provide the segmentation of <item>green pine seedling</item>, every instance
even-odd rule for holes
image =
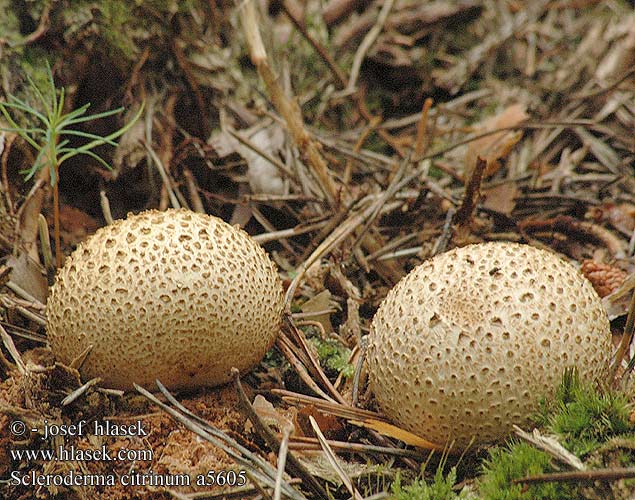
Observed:
[[[102,136],[78,130],[72,127],[82,123],[114,115],[124,111],[122,107],[100,113],[87,115],[88,103],[68,113],[63,113],[65,93],[64,87],[58,90],[55,85],[50,67],[47,61],[47,88],[41,89],[36,85],[31,77],[26,77],[39,105],[37,109],[14,95],[9,95],[7,102],[0,102],[0,111],[11,127],[0,128],[0,130],[16,133],[38,152],[34,165],[22,172],[29,181],[40,169],[49,168],[50,181],[53,191],[56,254],[57,266],[61,267],[61,256],[59,226],[59,203],[58,180],[60,166],[64,161],[81,154],[90,156],[106,168],[111,169],[107,162],[92,150],[101,145],[117,146],[115,140],[127,131],[141,115],[144,106],[142,104],[133,119],[121,128],[106,136]],[[19,125],[12,115],[12,112],[23,113],[36,124],[30,127]],[[68,145],[72,136],[87,139],[86,143],[78,147]]]

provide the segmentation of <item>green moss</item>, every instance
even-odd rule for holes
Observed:
[[[597,456],[607,442],[622,436],[632,435],[635,430],[629,420],[629,409],[627,397],[621,393],[599,391],[592,386],[581,382],[575,370],[567,370],[553,400],[542,403],[540,412],[534,419],[538,426],[546,428],[549,433],[555,434],[564,447],[579,457],[583,457],[595,451]],[[512,480],[531,475],[556,472],[550,456],[526,443],[513,442],[505,448],[495,448],[490,451],[490,457],[483,463],[483,474],[479,481],[479,493],[484,500],[518,500],[583,498],[575,485],[555,482],[528,485],[512,484]],[[628,466],[629,456],[611,459],[612,466],[618,461],[624,466]],[[595,461],[601,466],[606,466],[600,458],[596,457]]]
[[[433,480],[429,483],[422,478],[417,479],[407,486],[402,486],[399,474],[392,485],[391,490],[395,500],[451,500],[467,498],[467,493],[463,491],[459,493],[455,492],[454,488],[456,481],[456,467],[452,467],[446,476],[443,475],[443,467],[439,466],[436,471]]]
[[[102,48],[104,52],[129,61],[136,55],[137,51],[132,37],[140,35],[135,28],[135,4],[118,0],[107,2],[79,1],[74,3],[73,7],[65,9],[61,14],[62,23],[65,28],[64,35],[66,39],[82,38],[84,32],[88,31],[98,47]]]
[[[436,180],[442,179],[445,173],[439,168],[433,165],[434,166],[431,166],[429,171],[428,174],[429,177]]]
[[[99,22],[102,28],[102,34],[107,46],[120,52],[127,58],[133,58],[137,51],[131,36],[132,21],[134,17],[133,10],[128,2],[112,1],[100,3],[101,15]],[[120,29],[123,27],[127,27],[127,29]]]
[[[629,421],[629,409],[627,397],[623,394],[615,392],[601,392],[589,385],[581,383],[576,371],[567,371],[556,395],[555,401],[542,404],[542,412],[537,419],[538,423],[547,427],[549,431],[559,436],[563,446],[576,455],[583,457],[596,449],[609,439],[615,437],[635,432],[635,428]]]
[[[29,75],[35,86],[43,92],[48,99],[54,96],[46,94],[49,84],[47,66],[50,56],[42,49],[37,46],[27,46],[18,62],[20,66],[23,75]],[[33,91],[32,87],[25,85],[23,90],[25,98],[31,103],[32,100],[34,103],[37,96]],[[17,96],[22,97],[19,91]],[[27,83],[25,78],[23,83]]]
[[[292,85],[297,96],[302,96],[306,93],[312,94],[316,87],[319,80],[330,73],[323,60],[305,37],[294,28],[285,44],[279,45],[272,41],[267,48],[274,62],[286,60],[292,70]],[[307,6],[304,19],[305,27],[308,33],[322,46],[328,51],[332,53],[330,45],[329,31],[323,19],[320,9]],[[268,29],[263,29],[263,36],[272,40],[273,36]],[[340,64],[339,60],[336,64]]]
[[[7,0],[0,0],[0,9],[3,13],[0,17],[0,33],[2,33],[4,38],[11,43],[14,43],[18,41],[22,38],[20,31],[20,24],[18,18],[15,13],[11,2]]]
[[[599,446],[607,438],[633,431],[628,421],[628,412],[626,408],[626,401],[621,395],[611,394],[605,394],[599,395],[592,392],[581,391],[572,402],[562,406],[559,412],[552,417],[550,429],[563,438],[563,445],[577,455],[583,456],[589,453]]]
[[[347,362],[352,351],[335,340],[331,339],[323,340],[318,337],[313,337],[308,340],[316,347],[322,365],[328,369],[337,373],[341,373],[343,377],[349,378],[353,376],[355,369],[354,365]]]
[[[288,363],[286,359],[278,349],[272,348],[267,351],[261,363],[265,366],[269,368],[277,368],[282,370],[284,367],[288,367]]]
[[[182,13],[198,7],[201,3],[193,0],[181,2],[174,0],[135,1],[115,0],[108,2],[99,2],[92,0],[75,0],[70,8],[65,8],[61,14],[62,24],[65,28],[64,35],[65,39],[85,38],[88,32],[97,46],[114,61],[121,58],[128,62],[134,61],[140,52],[141,43],[152,39],[165,38],[170,29],[170,20],[178,13]]]
[[[522,484],[513,484],[512,481],[531,475],[554,472],[550,456],[526,443],[522,442],[512,442],[506,447],[498,447],[491,450],[489,458],[483,462],[483,474],[479,481],[479,498],[486,500],[554,500],[579,498],[575,488],[565,483],[542,483],[526,485]]]

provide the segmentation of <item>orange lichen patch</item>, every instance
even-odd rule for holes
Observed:
[[[131,390],[134,382],[151,388],[157,378],[171,390],[223,384],[230,380],[230,371],[233,366],[245,373],[261,360],[276,338],[282,318],[283,298],[282,284],[275,267],[263,249],[246,233],[215,217],[184,210],[150,210],[102,228],[80,245],[58,273],[47,303],[47,334],[53,351],[58,359],[67,365],[92,346],[80,370],[84,380],[101,376],[104,386]]]
[[[593,260],[586,260],[582,262],[581,270],[582,274],[589,280],[600,297],[604,297],[610,294],[622,285],[627,276],[626,272],[616,266],[597,262]]]
[[[554,393],[567,366],[577,366],[582,380],[593,380],[605,373],[612,350],[609,323],[601,302],[590,284],[574,267],[551,252],[513,243],[486,243],[462,247],[437,256],[419,266],[397,284],[384,300],[372,322],[368,352],[369,382],[379,406],[388,417],[406,430],[440,444],[456,440],[457,448],[465,448],[473,438],[478,444],[501,440],[510,433],[514,424],[521,425],[537,410],[540,398]]]

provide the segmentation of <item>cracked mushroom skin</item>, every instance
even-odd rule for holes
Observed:
[[[379,308],[371,324],[368,355],[369,383],[379,407],[389,419],[410,431],[440,445],[454,441],[457,448],[466,448],[473,438],[476,445],[497,441],[511,434],[513,424],[523,426],[539,407],[539,398],[554,396],[566,367],[576,366],[582,380],[592,382],[605,374],[612,349],[609,321],[599,298],[588,281],[570,264],[551,252],[516,243],[483,243],[455,249],[424,262],[399,282],[389,293]]]
[[[215,217],[180,209],[162,212],[151,209],[100,229],[77,247],[59,271],[47,301],[47,334],[52,351],[61,362],[69,364],[92,345],[80,369],[83,379],[101,377],[103,386],[129,390],[134,383],[153,388],[157,378],[169,389],[186,389],[223,384],[231,380],[230,369],[235,366],[243,374],[255,366],[275,341],[282,321],[283,287],[275,267],[263,249],[246,233]]]

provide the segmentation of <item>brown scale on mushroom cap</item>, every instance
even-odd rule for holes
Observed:
[[[233,227],[218,218],[185,210],[169,210],[165,212],[150,210],[100,229],[74,251],[58,274],[47,301],[47,334],[53,351],[59,360],[68,364],[92,344],[92,349],[81,368],[82,378],[102,377],[104,386],[131,389],[133,382],[155,388],[155,378],[171,389],[218,385],[230,381],[230,367],[237,367],[242,374],[258,363],[274,342],[281,324],[283,304],[283,288],[275,267],[263,249],[243,231]]]
[[[373,318],[369,339],[368,364],[370,386],[381,409],[389,418],[406,429],[440,445],[455,439],[457,448],[466,447],[474,436],[476,444],[496,441],[511,434],[513,424],[526,425],[530,415],[537,410],[540,397],[553,395],[567,366],[576,366],[583,380],[592,381],[605,374],[612,348],[609,324],[605,310],[590,283],[571,265],[550,252],[514,243],[484,243],[458,248],[437,256],[417,267],[391,290]]]

